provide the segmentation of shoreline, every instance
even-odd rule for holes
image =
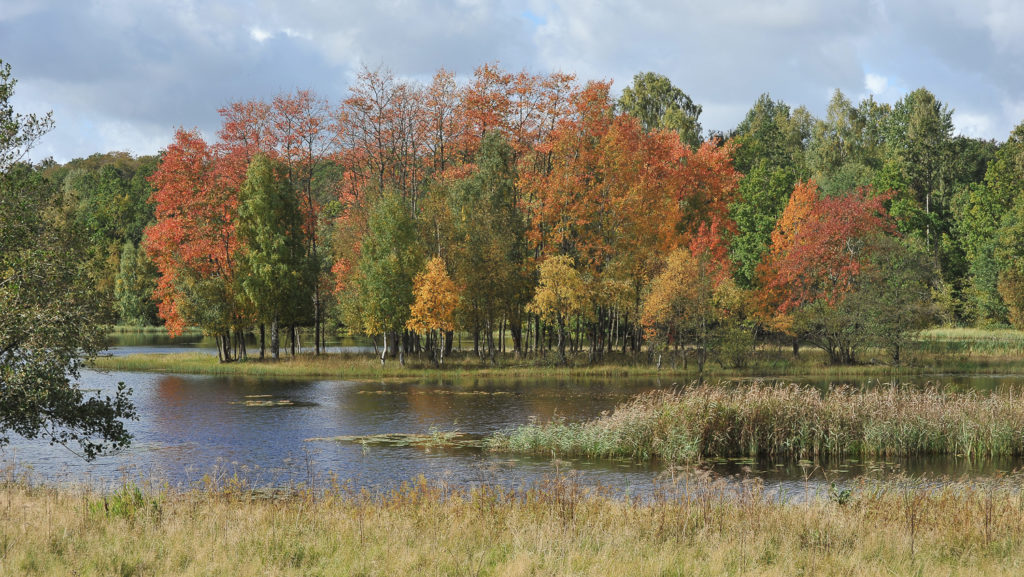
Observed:
[[[277,361],[244,360],[222,363],[213,355],[200,353],[142,354],[97,357],[86,365],[92,369],[110,371],[309,378],[389,379],[394,378],[529,377],[660,378],[692,381],[702,376],[692,367],[685,369],[664,364],[660,370],[653,364],[638,364],[630,357],[597,364],[559,365],[539,359],[499,359],[495,366],[464,353],[448,359],[446,365],[435,367],[428,359],[409,355],[404,366],[391,358],[383,368],[377,357],[371,354],[335,353],[316,356],[311,354],[283,357]],[[738,369],[716,367],[705,370],[702,378],[709,380],[760,378],[767,380],[808,379],[822,380],[834,378],[869,377],[898,380],[914,377],[933,377],[967,375],[1024,375],[1024,358],[992,358],[969,361],[947,358],[932,359],[928,363],[897,367],[883,364],[826,365],[806,354],[797,361],[768,362]]]

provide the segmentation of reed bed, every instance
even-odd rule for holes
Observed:
[[[371,491],[335,484],[324,491],[255,491],[239,482],[181,490],[158,488],[149,492],[129,484],[110,492],[9,483],[0,486],[0,574],[25,576],[262,575],[585,575],[842,575],[1019,575],[1024,562],[1024,507],[1019,478],[931,486],[912,479],[878,482],[860,479],[838,498],[835,492],[787,500],[770,495],[755,481],[738,484],[692,472],[667,479],[649,500],[613,499],[598,489],[582,487],[574,477],[556,477],[523,492],[488,486],[461,488],[420,478],[392,491]]]
[[[597,419],[582,423],[531,423],[490,438],[487,444],[492,450],[573,457],[616,458],[674,463],[690,462],[709,457],[763,457],[786,458],[839,457],[896,457],[938,455],[954,455],[966,458],[1024,456],[1024,395],[1019,389],[987,394],[891,385],[865,390],[837,386],[824,392],[805,386],[756,382],[747,386],[701,384],[674,391],[658,391],[642,394]]]

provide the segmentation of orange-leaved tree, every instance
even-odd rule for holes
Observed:
[[[237,189],[231,185],[244,179],[220,164],[214,151],[195,130],[187,131],[179,129],[151,178],[156,221],[145,232],[145,248],[161,274],[154,296],[170,334],[177,335],[188,325],[200,326],[207,334],[218,336],[222,361],[231,359],[230,331],[241,328],[236,294],[234,255],[238,245],[235,231],[238,203]]]
[[[895,227],[885,207],[889,194],[876,195],[866,188],[842,196],[819,198],[813,181],[797,186],[773,234],[773,246],[762,268],[762,303],[777,328],[792,335],[805,337],[828,354],[831,362],[848,363],[855,361],[856,347],[864,341],[866,322],[861,311],[843,308],[847,295],[852,291],[875,243],[870,242],[873,236],[895,233]]]

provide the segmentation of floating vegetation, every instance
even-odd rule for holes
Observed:
[[[514,393],[507,391],[487,391],[481,390],[463,391],[440,389],[425,390],[409,389],[404,390],[360,390],[356,394],[369,395],[400,395],[419,394],[463,396],[512,396]]]
[[[288,399],[275,399],[270,395],[246,395],[242,401],[231,401],[230,404],[251,407],[281,407],[304,406],[315,406],[317,403],[307,402],[299,402]]]
[[[305,439],[306,442],[333,442],[385,447],[414,447],[427,449],[438,448],[481,448],[483,444],[483,438],[456,431],[433,431],[426,434],[409,434],[397,433],[355,436],[345,436],[314,438]]]

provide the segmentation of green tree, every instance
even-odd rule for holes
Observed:
[[[397,341],[410,316],[411,306],[414,302],[413,285],[414,278],[421,268],[423,257],[410,207],[405,199],[397,192],[385,191],[374,200],[369,213],[367,232],[363,240],[359,263],[359,274],[356,280],[358,287],[359,307],[362,317],[364,331],[369,335],[383,334],[385,344],[380,358],[383,365],[389,352],[389,339],[398,355],[400,362],[404,363],[404,347]]]
[[[794,179],[790,184],[791,189],[797,178],[806,178],[806,171],[804,167],[805,146],[810,137],[814,119],[807,109],[802,107],[793,110],[782,101],[775,101],[767,94],[762,94],[747,113],[731,136],[739,145],[734,154],[734,165],[741,173],[748,174],[763,161],[771,167],[788,168],[794,173]]]
[[[301,318],[301,307],[312,300],[312,272],[306,257],[305,244],[306,238],[298,199],[288,177],[286,166],[263,155],[257,155],[249,165],[245,182],[240,191],[237,235],[241,246],[239,277],[242,287],[242,292],[251,304],[256,320],[262,324],[270,324],[271,354],[274,359],[279,359],[279,325],[283,322],[293,325]]]
[[[488,354],[493,358],[496,348],[493,335],[503,321],[507,321],[512,329],[513,348],[517,355],[522,352],[522,313],[529,296],[531,278],[526,268],[526,221],[520,209],[513,149],[497,131],[486,134],[476,157],[476,172],[452,186],[450,198],[455,243],[450,247],[457,281],[462,288],[462,314],[464,325],[476,335],[482,331]]]
[[[11,432],[30,439],[40,437],[65,446],[76,444],[86,460],[127,446],[132,438],[122,420],[136,417],[128,391],[121,383],[114,396],[86,395],[76,382],[84,360],[104,348],[104,333],[95,296],[82,269],[82,239],[62,211],[58,191],[32,167],[15,162],[24,156],[31,144],[50,127],[50,119],[15,114],[9,102],[15,82],[10,75],[10,67],[0,61],[0,446],[9,442]]]
[[[156,270],[146,254],[130,241],[126,241],[121,250],[118,275],[116,281],[114,293],[114,306],[121,323],[134,326],[148,326],[155,325],[157,321],[157,310],[152,298],[156,285]]]
[[[854,292],[847,298],[866,310],[866,331],[875,344],[887,352],[892,363],[898,366],[904,361],[904,351],[919,331],[933,323],[936,318],[936,308],[932,301],[932,289],[937,277],[935,264],[920,240],[914,238],[902,240],[886,235],[878,235],[869,242],[867,263],[858,278]]]
[[[637,118],[645,131],[664,129],[675,131],[686,144],[695,147],[700,144],[702,129],[699,119],[703,107],[695,103],[685,92],[673,85],[667,77],[653,72],[645,72],[634,75],[633,84],[625,88],[618,102],[620,110]]]
[[[785,167],[770,165],[767,159],[761,159],[758,165],[739,183],[739,194],[740,200],[730,206],[730,215],[736,224],[736,234],[731,240],[730,255],[736,266],[736,278],[740,286],[747,288],[754,286],[757,276],[757,268],[770,248],[772,232],[788,201],[795,177],[792,170]]]

